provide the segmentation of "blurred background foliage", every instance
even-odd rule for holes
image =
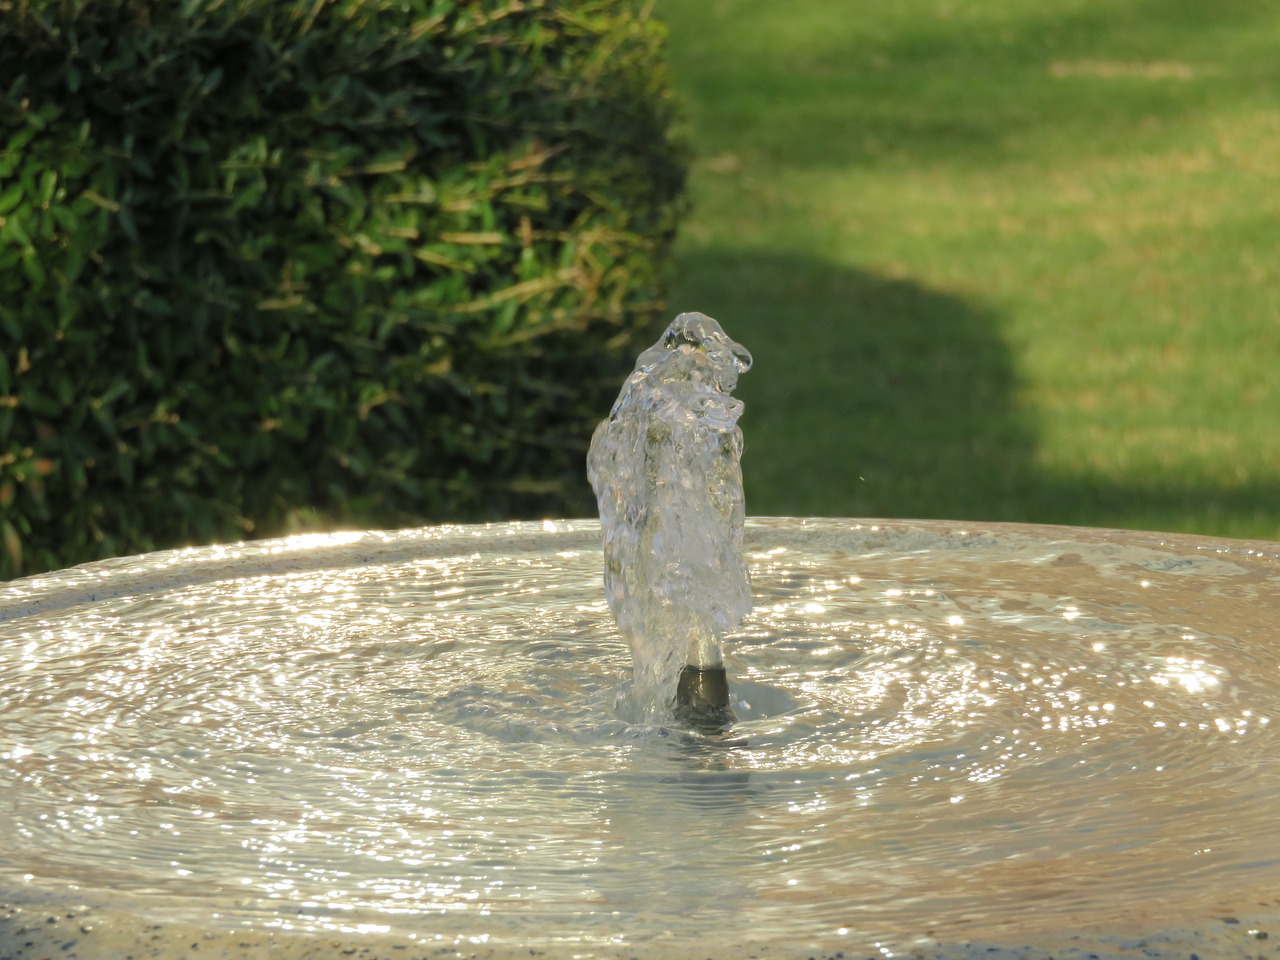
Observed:
[[[1280,539],[1280,100],[1280,4],[1272,0],[1065,0],[1061,2],[918,0],[852,5],[819,0],[657,0],[670,29],[669,54],[695,157],[690,179],[693,210],[682,229],[672,309],[703,309],[754,352],[757,364],[741,383],[748,511],[753,514],[915,517],[1072,523]]]
[[[594,509],[582,470],[586,444],[638,349],[664,320],[664,270],[684,200],[685,156],[674,139],[660,25],[628,3],[593,0],[328,0],[288,3],[271,0],[12,0],[0,11],[0,577],[154,548],[325,528],[589,513]]]
[[[742,382],[749,512],[1077,523],[1280,539],[1280,182],[1280,8],[1269,0],[1068,0],[1049,6],[1017,0],[916,0],[853,6],[818,0],[657,0],[638,9],[624,0],[327,0],[281,4],[263,0],[4,0],[0,43],[0,576],[156,547],[321,528],[594,513],[581,471],[586,442],[637,351],[678,310],[713,314],[758,358]],[[692,208],[676,248],[676,295],[664,302],[672,240],[684,209],[685,141],[692,143]]]

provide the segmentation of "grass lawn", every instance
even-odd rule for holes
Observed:
[[[1015,520],[1161,529],[1280,540],[1280,0],[970,0],[898,0],[883,4],[801,0],[657,0],[656,11],[670,26],[669,52],[694,151],[693,210],[682,235],[673,309],[708,312],[755,354],[756,366],[742,381],[749,513]]]

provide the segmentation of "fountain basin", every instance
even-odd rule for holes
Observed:
[[[1280,546],[1271,543],[1010,524],[763,519],[747,524],[754,610],[726,645],[736,725],[721,737],[648,722],[628,697],[629,654],[602,601],[598,523],[565,521],[314,536],[130,557],[0,585],[0,821],[6,824],[0,868],[0,956],[477,956],[958,957],[1255,957],[1263,935],[1279,935],[1280,835],[1273,827],[1280,776],[1273,628],[1280,608]]]

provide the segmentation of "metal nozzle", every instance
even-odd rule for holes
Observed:
[[[702,668],[690,664],[684,667],[679,678],[676,695],[674,712],[677,720],[687,724],[699,733],[708,734],[721,733],[731,725],[735,719],[729,704],[729,693],[726,669],[722,666]]]

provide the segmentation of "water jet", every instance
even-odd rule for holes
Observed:
[[[751,368],[751,353],[728,337],[716,321],[700,313],[679,314],[655,344],[641,353],[607,419],[594,432],[587,460],[588,477],[597,497],[602,529],[605,597],[633,656],[633,694],[651,718],[666,716],[674,699],[678,718],[713,731],[732,723],[722,651],[723,636],[751,610],[750,580],[743,552],[745,510],[740,460],[744,442],[738,423],[744,404],[731,396],[740,374]]]

